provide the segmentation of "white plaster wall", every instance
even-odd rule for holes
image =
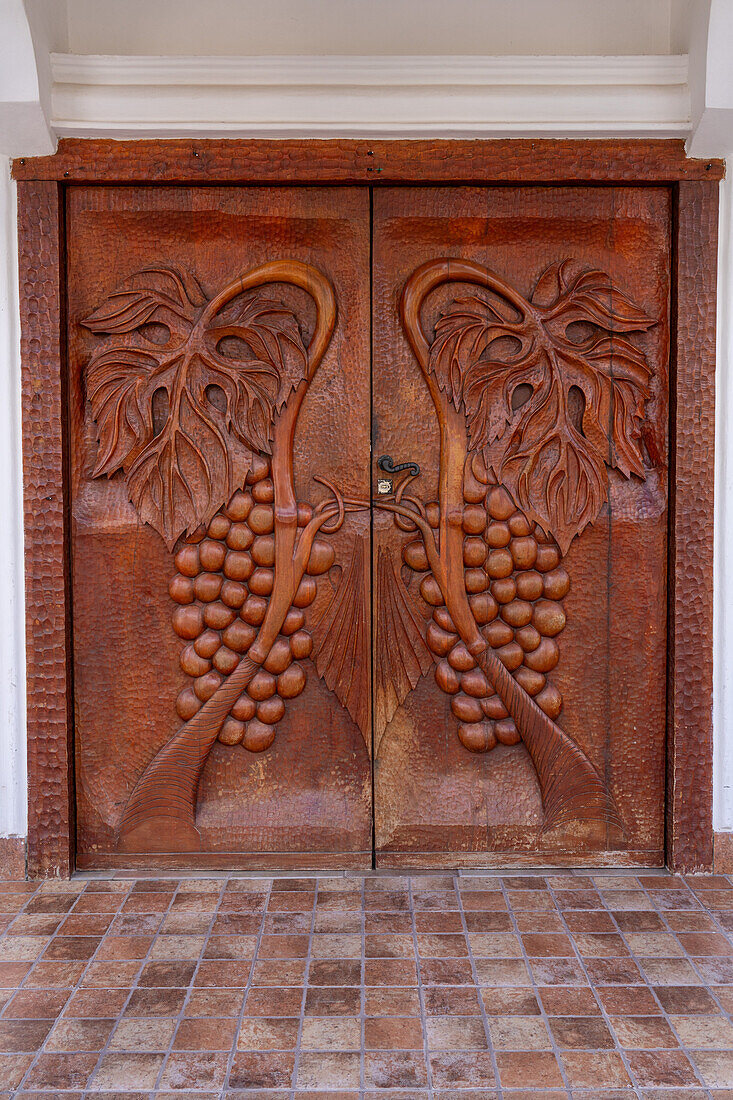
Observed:
[[[733,0],[448,0],[267,0],[146,0],[25,0],[39,72],[27,85],[24,104],[14,103],[10,67],[0,64],[0,148],[18,156],[47,152],[50,97],[46,61],[49,49],[91,54],[248,56],[330,54],[577,55],[690,54],[693,140],[692,155],[724,155],[733,149],[733,68],[726,60],[733,40]],[[0,590],[0,836],[26,834],[25,714],[19,366],[15,213],[15,195],[6,159],[0,158],[0,565],[3,580]],[[733,173],[721,186],[716,449],[714,678],[715,692],[714,828],[733,831]],[[0,60],[13,58],[20,47],[9,39],[10,11],[16,24],[21,0],[0,0]],[[717,28],[707,42],[707,20],[717,13]],[[706,71],[714,68],[715,81],[706,84]],[[4,99],[12,108],[7,121],[2,109]],[[724,55],[711,65],[710,54]]]
[[[0,586],[0,836],[26,835],[26,778],[23,548],[22,527],[20,413],[20,369],[17,274],[16,202],[15,185],[11,182],[8,158],[0,157],[0,573]]]

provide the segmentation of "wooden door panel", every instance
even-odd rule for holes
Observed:
[[[374,195],[373,351],[374,455],[419,464],[420,475],[396,475],[377,507],[374,522],[375,611],[375,834],[378,864],[395,866],[527,861],[653,863],[663,861],[666,628],[667,462],[670,242],[669,192],[661,188],[427,188],[378,190]],[[379,627],[398,621],[401,645],[385,644]],[[389,705],[379,707],[380,685]]]
[[[78,854],[79,866],[142,864],[364,866],[371,862],[371,795],[368,658],[348,691],[327,644],[323,624],[345,577],[365,607],[370,576],[349,564],[364,561],[369,548],[369,199],[363,188],[89,188],[72,189],[68,203],[69,416]],[[341,494],[363,502],[345,513]],[[362,611],[361,632],[369,641],[368,610]]]

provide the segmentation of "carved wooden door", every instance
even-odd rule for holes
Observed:
[[[669,193],[657,188],[382,188],[234,188],[72,188],[68,201],[68,377],[78,865],[331,867],[474,865],[517,861],[655,863],[663,859],[669,247]]]
[[[384,189],[374,193],[373,387],[375,455],[417,464],[375,496],[375,846],[380,866],[472,865],[544,858],[552,862],[663,861],[665,702],[669,244],[669,198],[665,189],[604,188]],[[380,644],[397,621],[393,645]],[[395,591],[410,610],[395,611]]]
[[[366,189],[273,188],[75,188],[69,199],[69,387],[78,861],[81,866],[167,863],[255,866],[372,865],[369,693],[368,569],[349,575],[354,547],[369,546],[369,197]],[[358,670],[331,665],[324,681],[315,671],[316,653],[328,642],[319,626],[344,576],[368,618],[353,617],[352,628],[363,640]],[[341,689],[346,707],[330,688],[335,669],[342,685],[353,675],[354,690]],[[368,502],[346,519],[345,496]]]

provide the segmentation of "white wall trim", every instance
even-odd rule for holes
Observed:
[[[687,55],[600,57],[313,56],[305,57],[135,57],[58,54],[52,54],[52,126],[59,136],[259,135],[286,136],[488,136],[492,134],[687,136],[691,118]]]
[[[0,483],[0,559],[3,569],[3,583],[0,587],[0,686],[0,836],[25,835],[27,828],[25,689],[25,657],[21,416],[20,354],[16,214],[16,187],[10,176],[9,160],[0,156],[0,363],[0,470],[4,471]]]

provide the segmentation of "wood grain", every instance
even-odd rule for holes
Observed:
[[[19,231],[19,276],[21,289],[21,339],[23,426],[24,514],[26,577],[26,673],[28,757],[28,872],[30,876],[68,876],[73,867],[74,845],[72,799],[73,772],[71,702],[70,604],[68,593],[64,409],[64,368],[61,346],[63,324],[61,211],[58,186],[52,183],[28,183],[18,187]]]
[[[131,141],[63,139],[53,156],[15,159],[12,166],[15,179],[49,179],[67,182],[283,183],[369,183],[377,186],[397,182],[416,182],[484,184],[490,182],[667,182],[681,179],[718,180],[724,176],[724,161],[687,158],[682,140],[594,140],[537,139],[380,141],[348,140],[141,140]]]
[[[673,350],[674,387],[675,397],[671,414],[673,462],[670,479],[675,488],[670,522],[669,595],[669,690],[667,780],[667,857],[671,868],[687,872],[709,870],[713,864],[712,787],[712,663],[715,362],[718,189],[713,185],[680,183],[678,190],[676,233],[676,282],[673,306],[676,318],[676,339]]]

